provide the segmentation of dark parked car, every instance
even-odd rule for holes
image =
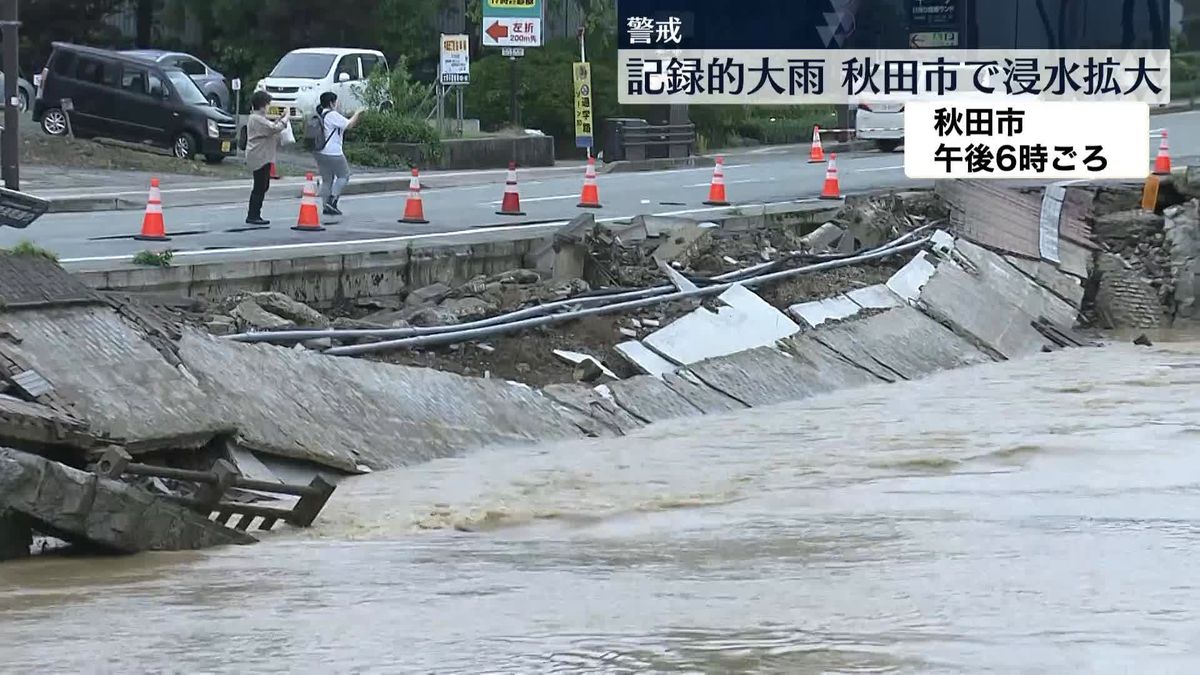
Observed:
[[[190,54],[162,50],[144,49],[142,50],[127,50],[122,53],[156,62],[166,67],[176,67],[184,71],[197,85],[214,106],[227,110],[231,109],[231,96],[225,76]]]
[[[145,142],[170,148],[177,157],[186,158],[202,155],[209,163],[216,163],[235,153],[236,123],[232,116],[213,106],[188,75],[179,69],[112,51],[55,42],[33,105],[33,118],[48,134],[61,136],[71,132],[80,137],[102,136],[132,142]]]

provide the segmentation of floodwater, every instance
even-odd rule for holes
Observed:
[[[0,672],[505,672],[611,673],[638,672],[1196,672],[1200,663],[1200,342],[1082,349],[947,373],[923,381],[848,391],[787,405],[655,426],[631,437],[492,451],[356,479],[341,486],[315,530],[279,532],[260,545],[199,553],[146,555],[117,559],[41,559],[0,566]]]

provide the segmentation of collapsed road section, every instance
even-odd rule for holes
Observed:
[[[838,389],[918,378],[942,370],[1094,343],[1074,331],[1093,310],[1099,256],[1124,254],[1091,230],[1101,191],[1072,188],[1060,213],[1055,255],[1016,248],[1041,238],[1043,197],[1033,192],[946,188],[938,192],[884,195],[831,208],[796,205],[802,219],[786,213],[737,214],[712,222],[646,218],[603,226],[585,218],[520,248],[514,267],[482,270],[455,249],[450,265],[428,252],[400,292],[362,284],[325,285],[325,269],[293,260],[286,268],[313,270],[307,288],[356,289],[355,294],[311,294],[301,303],[270,284],[205,299],[87,288],[75,277],[44,257],[0,256],[21,281],[5,284],[0,323],[0,443],[55,467],[9,471],[18,482],[52,474],[77,487],[72,495],[34,505],[16,489],[0,492],[10,550],[20,548],[29,531],[110,550],[200,546],[249,540],[248,522],[310,524],[340,478],[450,456],[487,446],[623,434],[656,421],[775,404]],[[112,504],[99,495],[134,489],[157,510],[166,508],[177,522],[209,522],[186,542],[157,539],[154,519],[126,518],[120,530],[141,532],[134,545],[116,546],[78,517],[79,504]],[[1009,231],[974,228],[981,196],[1007,205]],[[262,503],[282,495],[297,498],[290,504]],[[308,282],[292,272],[287,283]]]

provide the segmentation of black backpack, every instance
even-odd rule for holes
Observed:
[[[333,134],[338,132],[337,128],[327,136],[324,133],[324,126],[323,122],[324,116],[330,111],[326,110],[319,110],[309,117],[306,122],[305,129],[304,145],[307,150],[312,151],[319,151],[324,148]]]

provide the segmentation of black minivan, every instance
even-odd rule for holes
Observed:
[[[107,50],[55,42],[33,104],[33,118],[47,134],[61,136],[71,132],[82,138],[100,136],[132,142],[145,142],[172,149],[175,156],[189,159],[201,154],[209,163],[217,163],[236,152],[236,121],[232,116],[212,106],[190,77],[180,69]]]

